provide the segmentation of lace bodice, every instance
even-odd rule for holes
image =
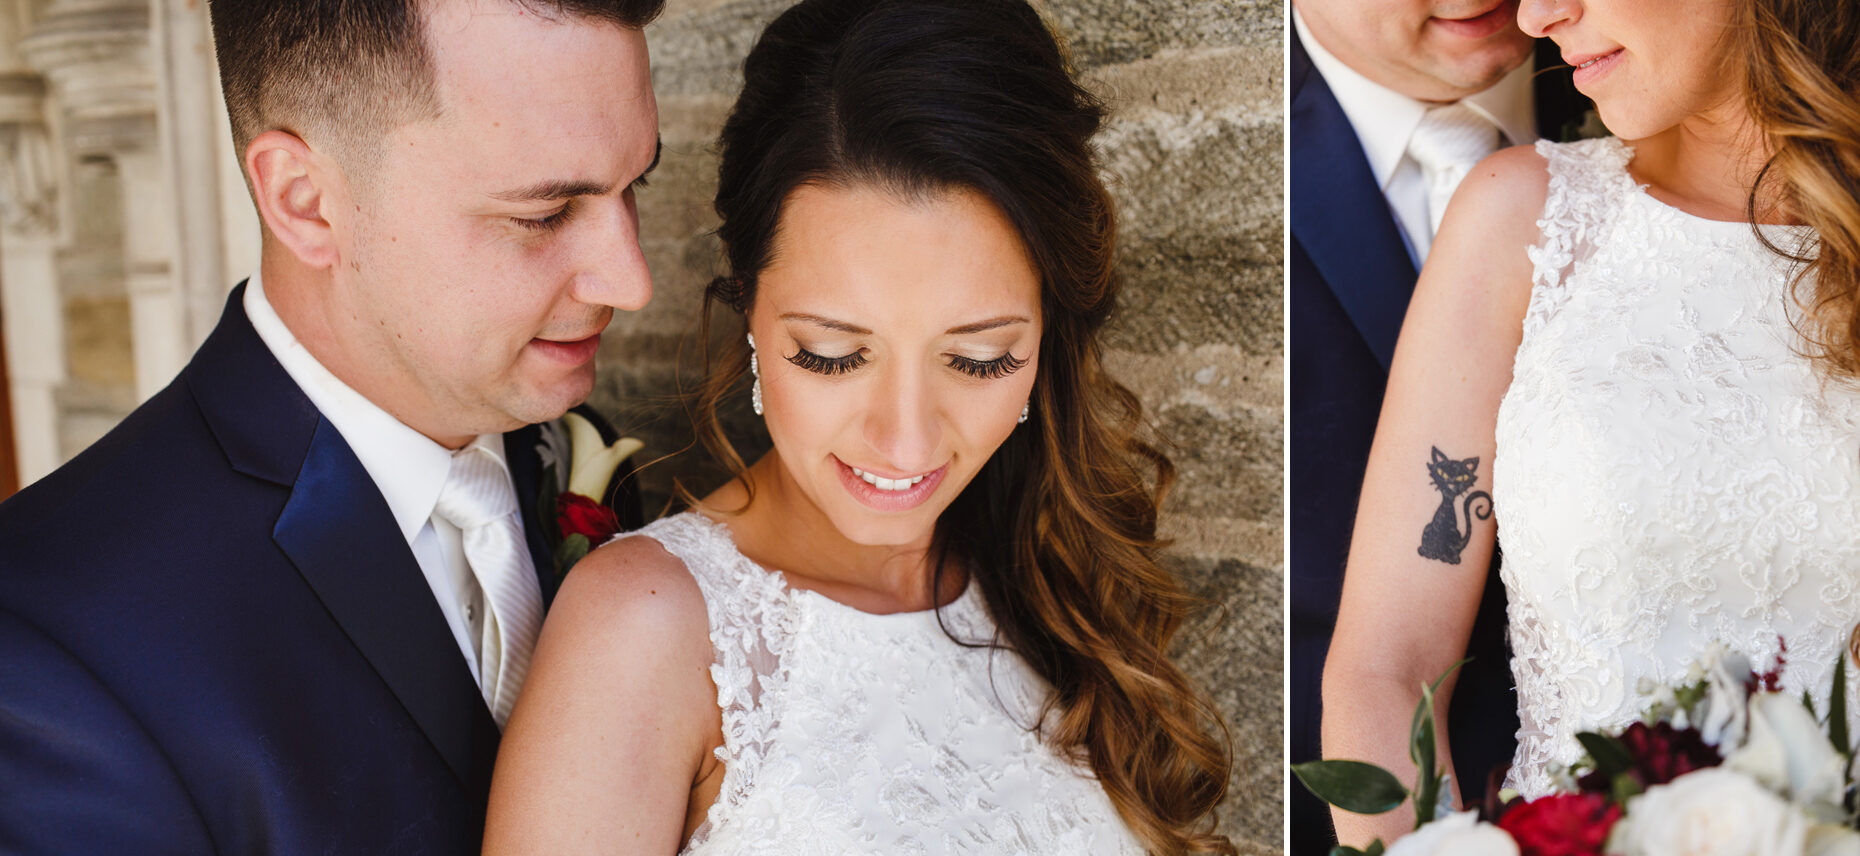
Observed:
[[[1787,690],[1812,692],[1824,712],[1832,666],[1860,612],[1860,391],[1815,372],[1788,312],[1790,264],[1761,245],[1748,224],[1701,220],[1655,200],[1625,171],[1633,151],[1615,139],[1539,145],[1551,173],[1539,244],[1530,249],[1533,285],[1512,381],[1499,410],[1492,477],[1522,728],[1510,784],[1529,797],[1550,791],[1555,768],[1582,756],[1574,732],[1629,724],[1644,709],[1643,682],[1672,683],[1716,640],[1767,665],[1787,640]],[[1803,229],[1766,227],[1766,236],[1785,248],[1813,234]]]
[[[1030,731],[1049,689],[1019,657],[1005,651],[959,645],[945,634],[934,611],[881,615],[863,613],[814,592],[789,588],[780,574],[764,569],[737,552],[727,528],[693,512],[655,522],[636,533],[654,538],[688,567],[705,597],[715,658],[711,671],[722,716],[724,743],[716,752],[725,769],[720,796],[683,852],[748,856],[791,854],[1142,854],[1090,770],[1059,756]],[[942,609],[942,622],[959,640],[988,642],[994,629],[977,587]]]

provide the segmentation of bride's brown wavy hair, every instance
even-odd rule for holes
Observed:
[[[1805,332],[1819,355],[1837,375],[1860,378],[1860,5],[1851,0],[1738,0],[1734,31],[1746,86],[1747,106],[1770,151],[1751,193],[1748,214],[1757,223],[1759,211],[1773,204],[1815,230],[1816,238],[1804,246],[1778,246],[1759,229],[1765,244],[1799,264],[1792,288],[1812,283],[1812,293],[1796,296],[1809,310]]]
[[[911,200],[967,189],[989,198],[1012,221],[1042,276],[1043,331],[1029,422],[1013,432],[937,522],[938,574],[947,559],[968,562],[999,628],[996,644],[1020,654],[1055,690],[1041,719],[1044,740],[1093,769],[1123,819],[1154,853],[1235,852],[1231,841],[1213,831],[1213,810],[1225,793],[1231,759],[1219,715],[1165,653],[1185,618],[1199,605],[1158,561],[1157,509],[1173,477],[1173,465],[1142,434],[1141,404],[1103,368],[1099,334],[1116,301],[1115,216],[1089,141],[1105,118],[1102,105],[1073,81],[1061,49],[1036,12],[1022,0],[806,0],[772,21],[744,62],[745,86],[722,131],[716,211],[729,270],[707,288],[702,325],[706,379],[693,408],[699,437],[741,479],[745,468],[718,421],[718,403],[742,392],[749,356],[738,335],[718,354],[710,349],[713,310],[720,305],[743,317],[755,301],[758,274],[768,265],[784,202],[799,186],[872,186]]]

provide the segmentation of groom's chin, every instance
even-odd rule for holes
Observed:
[[[586,400],[592,392],[595,376],[593,362],[566,370],[556,369],[550,378],[532,381],[525,388],[513,390],[511,398],[503,409],[506,414],[522,424],[536,424],[552,421],[562,416],[570,409]]]

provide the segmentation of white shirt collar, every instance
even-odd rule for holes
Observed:
[[[1292,15],[1297,36],[1355,130],[1379,187],[1385,190],[1406,152],[1410,137],[1431,104],[1416,100],[1372,81],[1330,53],[1312,35],[1295,6]],[[1527,62],[1488,89],[1461,101],[1495,123],[1510,144],[1529,144],[1537,139],[1533,112],[1532,63]]]
[[[345,439],[385,499],[402,534],[410,545],[431,517],[451,466],[452,452],[403,423],[347,385],[324,367],[295,337],[269,303],[257,271],[249,278],[242,304],[257,334],[296,384]],[[488,434],[477,437],[471,445],[488,450],[508,470],[501,434]]]

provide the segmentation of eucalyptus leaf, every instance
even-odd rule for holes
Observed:
[[[1291,769],[1305,787],[1322,800],[1350,812],[1368,815],[1384,813],[1400,806],[1409,794],[1394,775],[1376,765],[1350,760],[1320,760],[1293,765]]]

